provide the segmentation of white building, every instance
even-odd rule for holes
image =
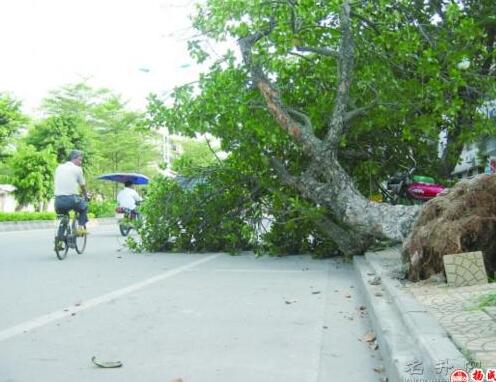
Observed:
[[[452,173],[452,176],[460,178],[472,176],[481,173],[496,173],[496,136],[488,138],[486,142],[484,142],[484,152],[479,153],[479,144],[475,143],[472,143],[465,145],[461,154],[459,162]],[[485,103],[480,111],[484,114],[496,124],[496,99]],[[482,156],[487,156],[488,158],[487,162],[482,163],[479,158]]]
[[[16,199],[14,197],[12,193],[15,189],[15,187],[11,185],[7,184],[0,184],[0,212],[14,212],[17,205]]]

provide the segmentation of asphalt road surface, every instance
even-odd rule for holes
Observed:
[[[72,249],[64,261],[58,260],[53,250],[53,229],[0,233],[0,382],[123,381],[168,382],[180,377],[184,382],[269,382],[380,381],[383,376],[379,352],[362,338],[371,329],[351,264],[338,260],[312,260],[309,256],[256,257],[251,254],[232,256],[225,254],[133,254],[126,248],[116,226],[99,226],[92,230],[85,253],[79,256]],[[93,356],[102,361],[122,361],[122,367],[110,369],[99,368],[90,361]]]

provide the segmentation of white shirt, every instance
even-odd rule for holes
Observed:
[[[119,207],[126,208],[133,210],[136,208],[136,202],[138,202],[142,201],[142,199],[139,195],[134,189],[127,187],[126,187],[120,191],[117,196],[117,200],[119,205]]]
[[[80,191],[80,186],[85,185],[85,180],[83,174],[82,168],[76,165],[73,162],[69,161],[59,165],[56,169],[54,177],[55,189],[55,196],[68,195],[79,195]]]

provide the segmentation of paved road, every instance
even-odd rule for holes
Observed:
[[[81,256],[72,251],[64,261],[57,260],[52,248],[52,230],[27,231],[0,233],[0,382],[127,381],[167,382],[180,377],[186,382],[267,382],[379,381],[382,375],[373,370],[381,367],[380,354],[359,340],[369,329],[368,318],[359,311],[362,301],[351,265],[337,260],[318,261],[302,256],[257,258],[248,254],[233,257],[223,254],[133,254],[121,246],[123,241],[114,226],[102,226],[92,230],[85,253]],[[93,355],[102,360],[121,360],[124,367],[117,369],[99,369],[90,362]]]

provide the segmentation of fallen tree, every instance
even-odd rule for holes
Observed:
[[[149,103],[152,124],[165,124],[173,130],[184,134],[209,133],[220,138],[223,149],[231,154],[229,160],[240,174],[256,178],[257,194],[286,193],[292,195],[286,199],[292,204],[294,192],[326,213],[313,223],[337,244],[342,252],[349,255],[363,253],[377,238],[401,242],[409,233],[421,209],[417,206],[395,206],[370,201],[364,194],[377,191],[377,182],[398,169],[398,164],[405,164],[407,153],[411,151],[424,170],[449,169],[455,165],[468,129],[480,122],[476,112],[484,82],[456,66],[462,56],[445,53],[460,48],[466,54],[475,55],[476,50],[481,63],[473,62],[474,70],[485,63],[482,35],[465,8],[442,2],[435,8],[420,2],[414,6],[409,1],[399,1],[392,5],[375,2],[359,4],[352,10],[349,2],[304,2],[290,1],[230,2],[209,0],[195,18],[195,27],[205,35],[220,40],[228,35],[237,39],[242,58],[239,64],[231,52],[215,63],[208,74],[202,76],[197,87],[190,85],[177,89],[173,95],[174,105],[166,108],[158,98]],[[443,156],[446,166],[438,166],[436,155],[440,131],[446,131],[450,155]],[[208,55],[197,40],[189,42],[193,55],[201,61]],[[462,19],[471,21],[454,30],[452,26]],[[437,24],[429,22],[435,14],[443,21]],[[467,43],[468,32],[480,37]]]

